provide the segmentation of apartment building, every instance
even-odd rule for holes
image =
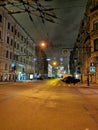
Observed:
[[[37,74],[42,76],[43,78],[47,78],[48,76],[48,65],[47,56],[43,48],[41,48],[38,44],[36,47],[36,54],[37,58],[36,63],[36,68],[35,66],[36,70],[35,70]]]
[[[76,70],[80,72],[81,74],[81,80],[84,82],[88,80],[89,77],[89,82],[94,83],[98,83],[98,1],[96,0],[89,0],[87,4],[83,20],[82,19],[81,25],[79,31],[79,32],[75,45],[75,52],[74,54],[77,60],[76,65]]]
[[[28,78],[30,73],[33,73],[35,68],[34,67],[34,63],[32,62],[32,58],[34,58],[35,54],[34,41],[32,39],[20,24],[15,20],[13,16],[9,15],[6,9],[2,7],[0,7],[0,79],[1,81],[8,80],[13,80],[17,78],[19,80],[24,80]]]

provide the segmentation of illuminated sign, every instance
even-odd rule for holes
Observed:
[[[96,67],[90,67],[90,72],[96,72]]]
[[[62,55],[68,55],[68,49],[63,48],[62,51]]]

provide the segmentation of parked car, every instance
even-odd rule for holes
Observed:
[[[70,74],[62,74],[61,79],[62,81],[66,78],[70,76],[72,77],[72,75]]]
[[[71,83],[75,84],[81,81],[79,80],[81,79],[76,79],[75,77],[69,76],[67,77],[66,77],[61,81],[63,81],[68,84],[72,84]]]

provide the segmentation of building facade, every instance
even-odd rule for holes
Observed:
[[[47,78],[48,76],[48,65],[47,56],[43,48],[41,48],[38,44],[36,47],[36,58],[37,56],[36,62],[36,66],[35,70],[38,75],[40,74],[43,78]]]
[[[74,55],[76,55],[73,57],[76,57],[76,70],[80,72],[81,74],[81,79],[83,82],[87,82],[85,81],[89,80],[89,82],[94,83],[98,83],[98,0],[89,0],[87,4],[86,9],[83,20],[82,19],[81,25],[79,31],[79,32],[76,43],[75,44],[75,51]],[[74,62],[74,59],[73,60]]]
[[[34,43],[32,39],[16,20],[12,17],[14,16],[9,15],[6,9],[2,7],[0,7],[0,79],[1,81],[8,80],[13,80],[17,78],[19,80],[24,80],[28,78],[30,73],[33,73],[34,71],[34,65],[32,61],[32,56],[33,58],[35,54]]]

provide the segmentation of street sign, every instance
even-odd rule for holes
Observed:
[[[62,55],[68,55],[68,49],[63,48],[62,51]]]
[[[94,73],[95,71],[96,73],[96,67],[90,67],[90,72]]]

